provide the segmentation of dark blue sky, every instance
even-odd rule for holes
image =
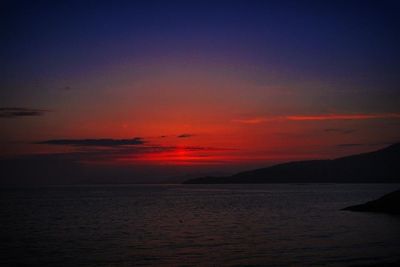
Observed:
[[[292,76],[315,75],[337,82],[341,80],[347,82],[351,79],[363,80],[367,76],[368,82],[383,83],[382,89],[396,89],[398,82],[395,77],[399,70],[399,21],[398,17],[399,5],[396,1],[174,1],[5,1],[2,10],[3,40],[2,45],[3,73],[16,72],[29,80],[45,72],[77,73],[93,68],[129,58],[178,56],[205,57],[217,60],[229,60],[236,64],[254,65],[258,67],[272,66],[282,72],[286,72]],[[348,79],[349,71],[352,77]]]

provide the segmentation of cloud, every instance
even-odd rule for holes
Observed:
[[[267,119],[269,118],[259,117],[254,117],[256,118],[239,119],[234,119],[233,122],[243,123],[244,124],[259,124],[264,122],[272,120],[270,119],[272,118]]]
[[[111,140],[109,139],[91,139],[77,140],[62,139],[58,140],[50,140],[36,143],[40,144],[72,145],[75,150],[63,154],[62,158],[72,162],[83,164],[98,164],[106,166],[118,164],[121,165],[135,165],[140,166],[154,163],[158,165],[163,164],[213,164],[218,159],[222,157],[218,154],[228,149],[210,147],[192,146],[173,146],[153,144],[142,144],[140,139],[114,140],[106,142],[102,140]],[[115,142],[119,145],[114,145]]]
[[[355,129],[349,129],[333,128],[328,128],[323,130],[326,132],[331,132],[335,133],[348,134],[352,133],[356,131]]]
[[[139,137],[136,137],[132,139],[55,139],[36,142],[36,144],[62,145],[74,146],[87,147],[97,146],[110,147],[120,146],[139,145],[143,145],[146,141]]]
[[[0,118],[11,118],[24,117],[35,116],[39,116],[43,115],[46,112],[48,112],[48,110],[38,109],[22,108],[14,107],[8,108],[10,107],[6,107],[4,108],[0,108]]]
[[[382,119],[400,119],[400,113],[360,113],[356,114],[327,114],[305,115],[296,115],[276,116],[264,117],[244,118],[231,120],[234,122],[246,124],[258,124],[266,122],[275,121],[316,121],[339,120],[359,120]]]
[[[182,134],[177,136],[179,138],[189,138],[195,136],[192,134]]]
[[[365,144],[357,143],[347,143],[343,144],[339,144],[336,146],[341,147],[352,147],[365,146]]]
[[[208,147],[192,147],[152,145],[139,145],[135,146],[99,147],[73,147],[75,151],[18,155],[0,158],[0,167],[3,173],[7,173],[7,176],[0,180],[0,185],[14,186],[66,184],[99,184],[122,183],[158,183],[171,176],[181,176],[182,169],[175,166],[179,165],[183,168],[191,168],[200,164],[211,165],[224,163],[227,159],[220,155],[220,149]]]
[[[378,119],[399,118],[400,118],[400,114],[398,113],[377,113],[373,114],[330,114],[306,115],[296,115],[288,116],[284,117],[288,120],[297,121],[311,121],[332,120],[359,120]]]

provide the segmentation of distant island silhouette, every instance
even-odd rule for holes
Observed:
[[[247,171],[224,177],[204,177],[187,180],[183,184],[219,184],[262,183],[361,183],[400,183],[400,143],[397,143],[376,151],[343,157],[331,160],[315,160],[291,162],[275,165],[270,167]]]
[[[396,214],[400,214],[400,190],[397,190],[397,191],[387,194],[380,198],[376,200],[370,201],[364,204],[351,206],[343,209],[343,210],[363,212],[374,212],[383,213]]]

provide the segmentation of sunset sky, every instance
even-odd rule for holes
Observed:
[[[378,149],[400,140],[400,22],[398,1],[1,1],[1,15],[0,138],[1,160],[18,160],[17,168],[30,159],[50,165],[56,157],[61,172],[65,169],[78,176],[81,170],[89,169],[94,173],[105,169],[116,178],[122,171],[129,181],[153,181],[179,176],[215,173],[228,173],[294,160],[330,158]],[[78,167],[74,172],[69,168],[71,163]]]

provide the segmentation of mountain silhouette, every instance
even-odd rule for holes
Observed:
[[[204,177],[187,180],[184,184],[214,184],[237,183],[306,183],[310,182],[323,183],[376,183],[380,182],[389,183],[400,183],[400,143],[396,143],[388,147],[372,152],[348,156],[330,160],[316,160],[292,162],[280,164],[265,168],[242,172],[226,177]]]

